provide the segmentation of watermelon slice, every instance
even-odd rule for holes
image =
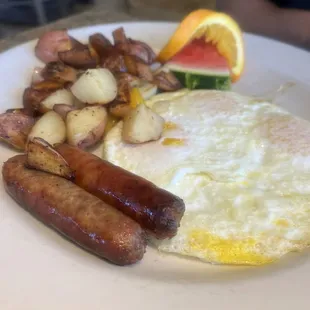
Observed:
[[[216,47],[212,43],[208,43],[203,39],[194,39],[172,58],[166,65],[175,75],[179,80],[183,86],[189,89],[206,89],[229,90],[231,85],[231,79],[229,66],[227,60],[218,52]]]

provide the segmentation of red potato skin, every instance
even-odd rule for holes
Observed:
[[[7,111],[6,113],[0,114],[0,139],[3,140],[12,146],[19,150],[24,150],[26,147],[28,135],[32,128],[35,123],[35,118],[28,114],[24,113],[24,109],[20,109],[18,110],[14,110],[11,112]]]
[[[145,229],[158,239],[170,238],[176,235],[180,222],[185,210],[185,206],[183,200],[176,196],[164,190],[157,187],[152,183],[119,167],[101,159],[94,155],[65,144],[56,146],[56,150],[63,156],[75,173],[75,183],[89,192],[126,214],[136,221]]]
[[[129,46],[129,55],[135,56],[137,57],[146,64],[152,65],[151,64],[155,62],[156,56],[156,55],[150,46],[148,45],[144,42],[136,40],[128,39],[130,45]]]
[[[35,54],[42,62],[46,63],[58,60],[58,52],[66,51],[72,48],[71,40],[66,30],[53,30],[55,31],[50,31],[43,34],[39,39],[35,48]]]
[[[146,244],[146,238],[140,226],[131,219],[94,196],[74,184],[66,179],[43,172],[35,170],[29,169],[25,167],[26,159],[25,155],[17,155],[4,163],[2,171],[3,179],[6,191],[25,209],[42,221],[45,224],[53,228],[74,242],[96,255],[118,265],[127,265],[135,263],[141,260],[145,252]]]

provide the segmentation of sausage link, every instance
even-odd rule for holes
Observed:
[[[167,191],[160,188],[143,178],[101,159],[94,155],[66,144],[61,144],[56,147],[57,151],[63,156],[75,172],[75,183],[89,192],[93,194],[137,221],[140,225],[159,239],[170,238],[176,234],[182,217],[184,213],[185,207],[183,200]]]
[[[17,155],[6,162],[3,166],[2,173],[5,187],[7,191],[20,205],[39,219],[45,224],[53,228],[87,250],[118,265],[125,265],[132,264],[141,260],[145,252],[146,244],[145,234],[139,225],[131,219],[114,208],[67,180],[44,172],[29,169],[25,167],[26,156],[22,155]]]

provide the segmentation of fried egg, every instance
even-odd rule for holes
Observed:
[[[307,247],[310,243],[310,123],[292,115],[278,106],[231,92],[183,90],[172,94],[159,94],[146,104],[164,118],[166,123],[164,132],[160,140],[144,144],[130,145],[121,141],[122,122],[118,123],[108,134],[104,143],[104,158],[115,164],[147,179],[159,186],[182,198],[187,206],[177,235],[169,240],[153,241],[160,251],[195,257],[207,262],[222,264],[253,265],[260,265],[269,263],[292,251],[299,251]]]

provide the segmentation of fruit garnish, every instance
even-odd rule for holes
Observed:
[[[188,44],[195,39],[204,39],[206,44],[211,43],[216,47],[220,55],[221,55],[227,60],[231,73],[231,78],[233,82],[237,81],[240,77],[244,68],[244,46],[242,32],[236,21],[228,15],[210,10],[201,9],[193,12],[185,17],[166,45],[161,51],[157,57],[158,61],[165,63],[175,56],[179,52]]]

